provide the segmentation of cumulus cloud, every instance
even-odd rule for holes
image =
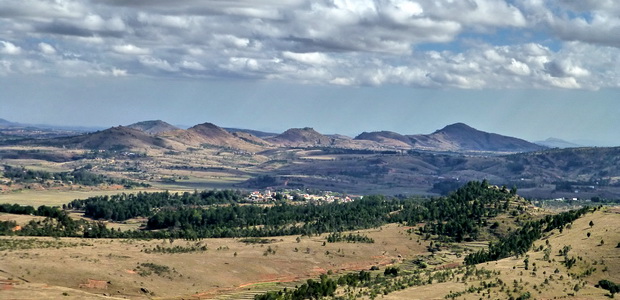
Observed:
[[[150,54],[150,50],[148,49],[141,48],[131,44],[126,44],[122,45],[117,45],[112,47],[112,49],[116,52],[123,54],[141,55]]]
[[[6,77],[16,73],[67,76],[129,76],[133,75],[250,78],[341,85],[372,85],[395,84],[432,88],[594,88],[619,87],[620,67],[616,61],[620,53],[620,7],[614,0],[555,1],[539,0],[318,0],[265,0],[187,1],[75,0],[49,1],[0,1],[0,74]],[[522,36],[516,39],[505,32]]]
[[[21,52],[21,48],[10,42],[4,41],[0,41],[0,53],[10,55],[19,55]]]
[[[56,49],[52,46],[49,44],[42,42],[38,44],[39,50],[44,54],[49,54],[47,55],[56,54]]]

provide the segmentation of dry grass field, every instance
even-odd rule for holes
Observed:
[[[147,189],[125,189],[103,190],[92,188],[82,188],[84,189],[70,190],[44,190],[40,191],[26,190],[4,193],[0,194],[0,203],[16,204],[23,205],[29,205],[35,207],[43,205],[50,206],[61,206],[70,202],[76,199],[83,199],[95,196],[110,195],[122,193],[136,193],[140,191],[144,191]],[[159,191],[162,189],[148,189],[148,191]]]
[[[418,236],[405,233],[408,228],[392,224],[381,228],[359,231],[375,240],[374,244],[352,243],[324,243],[326,236],[306,237],[289,236],[268,238],[271,243],[263,244],[244,243],[239,239],[204,239],[200,241],[170,240],[143,240],[7,237],[0,237],[0,258],[0,299],[77,299],[107,297],[138,299],[150,298],[163,299],[251,299],[255,293],[295,286],[308,278],[315,278],[330,271],[335,274],[391,265],[411,270],[411,260],[424,256],[432,273],[461,265],[463,257],[453,255],[461,249],[481,247],[483,243],[467,243],[446,247],[432,257],[427,250],[430,241],[419,240]],[[384,296],[383,299],[444,299],[449,293],[461,293],[454,299],[516,299],[527,294],[533,299],[608,299],[607,292],[594,286],[601,278],[620,283],[620,248],[616,248],[620,240],[620,208],[605,208],[592,214],[586,214],[561,232],[554,230],[535,243],[535,248],[524,256],[507,258],[499,261],[480,264],[476,268],[500,273],[485,282],[499,278],[505,285],[466,292],[470,288],[479,287],[483,280],[472,277],[464,282],[456,277],[448,281],[407,288]],[[152,252],[158,248],[195,248],[205,246],[208,250],[174,254]],[[570,246],[567,257],[575,259],[576,263],[569,269],[563,264],[565,258],[557,253],[565,246]],[[528,258],[528,270],[523,261]]]
[[[309,278],[314,278],[331,270],[336,274],[354,270],[369,269],[372,265],[382,266],[401,262],[403,258],[410,258],[426,252],[427,243],[409,239],[403,227],[389,225],[382,228],[360,231],[376,240],[374,244],[332,243],[323,244],[325,237],[302,237],[298,243],[295,236],[274,237],[271,244],[246,244],[237,239],[207,239],[199,241],[169,240],[139,240],[51,238],[1,237],[0,242],[13,241],[18,245],[31,240],[53,242],[53,247],[25,249],[4,250],[0,252],[3,264],[0,268],[0,279],[17,281],[7,289],[0,292],[0,298],[11,299],[30,299],[42,295],[46,298],[64,298],[63,293],[79,298],[100,296],[104,294],[135,299],[151,297],[162,298],[187,298],[194,299],[218,297],[233,298],[251,297],[255,293],[288,285]],[[176,246],[191,247],[198,244],[208,246],[208,251],[176,254],[148,253],[144,252],[158,246],[168,248]],[[138,273],[148,268],[140,265],[149,263],[168,270],[153,274],[142,276]],[[109,282],[105,289],[84,287],[80,288],[80,284],[87,284],[89,279]]]

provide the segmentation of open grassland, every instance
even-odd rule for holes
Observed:
[[[23,205],[29,205],[35,207],[43,205],[50,206],[61,206],[68,203],[73,200],[78,199],[84,199],[90,197],[104,195],[110,195],[122,193],[136,193],[140,191],[162,191],[159,189],[125,189],[103,190],[85,187],[84,188],[73,190],[41,190],[37,191],[33,190],[24,190],[4,193],[0,194],[0,203],[16,204]]]
[[[39,216],[23,215],[4,213],[0,213],[0,221],[12,221],[16,222],[17,225],[24,225],[33,220],[37,221],[45,219],[45,217]]]
[[[74,246],[52,248],[4,250],[0,254],[3,262],[0,277],[18,281],[8,292],[0,291],[10,298],[19,298],[23,295],[39,295],[45,291],[31,284],[43,283],[60,288],[50,289],[44,298],[63,298],[61,289],[76,289],[97,295],[108,294],[138,299],[153,296],[166,298],[187,297],[195,295],[194,299],[218,296],[235,298],[244,297],[267,290],[292,285],[307,278],[315,278],[331,269],[335,274],[353,270],[366,270],[373,266],[385,266],[425,253],[428,242],[409,238],[405,228],[393,224],[382,228],[359,231],[375,240],[374,244],[354,243],[325,243],[326,235],[318,237],[302,237],[297,242],[297,236],[290,236],[270,238],[267,244],[244,243],[239,239],[205,239],[200,241],[168,240],[151,240],[85,239],[63,238],[58,240]],[[193,249],[205,245],[209,250],[184,253],[154,253],[148,250],[159,248]],[[110,282],[105,289],[83,287],[79,289],[80,284],[86,284],[88,279]],[[28,237],[4,237],[0,239],[21,240],[32,240]],[[35,238],[44,242],[53,238]],[[78,292],[68,291],[70,295]]]

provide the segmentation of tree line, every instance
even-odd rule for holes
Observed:
[[[475,238],[479,227],[484,224],[484,219],[510,209],[508,203],[515,195],[515,191],[491,186],[485,181],[471,181],[448,196],[424,200],[417,198],[398,199],[377,195],[365,196],[360,200],[348,203],[308,204],[304,205],[281,203],[272,206],[250,205],[239,205],[246,195],[242,192],[230,190],[177,193],[163,192],[108,195],[72,201],[65,208],[84,211],[85,215],[95,219],[121,221],[136,217],[148,217],[146,230],[123,232],[106,228],[102,223],[94,222],[77,225],[64,222],[68,225],[57,229],[83,227],[81,234],[88,237],[118,237],[181,238],[194,239],[216,237],[256,237],[290,235],[315,235],[325,233],[333,233],[378,227],[388,223],[399,223],[413,226],[421,222],[427,222],[423,231],[459,241],[468,238]],[[42,224],[31,224],[29,228],[39,235],[52,229]],[[62,236],[79,235],[78,230],[56,233]]]
[[[95,219],[101,219],[117,221],[123,221],[137,217],[148,217],[153,215],[155,209],[170,207],[182,207],[203,206],[207,205],[237,203],[244,199],[246,194],[239,191],[227,190],[218,191],[212,190],[211,191],[175,193],[166,192],[141,192],[133,194],[128,194],[124,193],[110,196],[96,196],[85,199],[72,201],[67,206],[67,208],[84,211],[85,215]]]

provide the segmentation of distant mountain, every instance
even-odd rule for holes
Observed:
[[[289,129],[283,133],[274,137],[265,139],[275,145],[289,147],[303,147],[326,146],[331,146],[335,141],[335,139],[322,134],[309,127],[303,128],[295,128]]]
[[[262,138],[256,135],[265,136],[273,134],[271,133],[243,129],[233,132],[234,128],[225,129],[210,123],[199,124],[187,129],[181,129],[160,120],[152,120],[140,122],[126,126],[121,126],[86,134],[75,132],[56,132],[52,135],[39,136],[48,144],[72,147],[84,147],[88,149],[112,149],[159,148],[186,149],[190,147],[201,147],[206,145],[237,149],[252,152],[259,152],[268,147],[327,147],[347,149],[361,149],[377,151],[390,150],[421,150],[443,152],[496,152],[509,153],[537,151],[547,148],[521,139],[480,131],[462,123],[449,125],[431,134],[405,135],[389,131],[364,132],[353,139],[335,134],[331,135],[324,135],[309,127],[301,128],[292,128],[278,135]],[[15,124],[1,119],[0,124]],[[60,136],[75,135],[71,138],[67,137],[53,140]],[[4,137],[4,141],[16,140],[12,137]],[[36,135],[22,137],[22,139],[36,137]],[[12,134],[5,129],[4,135]]]
[[[151,120],[149,121],[144,121],[132,124],[127,126],[128,128],[132,128],[151,134],[155,135],[161,133],[176,130],[180,129],[179,128],[160,120]]]
[[[444,152],[446,151],[453,152],[527,152],[545,149],[546,147],[542,146],[520,139],[482,131],[473,128],[463,123],[456,123],[445,127],[430,134],[404,135],[389,131],[365,132],[355,137],[355,141],[372,141],[389,148],[409,149]]]
[[[581,145],[563,140],[556,138],[551,138],[551,137],[543,141],[539,141],[535,142],[536,144],[551,148],[574,148],[583,147],[583,145]]]
[[[441,151],[453,151],[458,152],[471,151],[494,152],[528,152],[546,149],[546,147],[542,146],[517,138],[481,131],[462,123],[458,123],[449,125],[428,135],[412,135],[408,136],[410,139],[414,149]]]
[[[248,134],[243,135],[243,139],[239,135],[235,135],[216,125],[211,123],[202,123],[185,130],[180,129],[159,134],[158,136],[170,139],[183,144],[196,147],[206,145],[210,145],[220,147],[232,148],[249,151],[259,151],[263,145],[267,145],[267,143],[258,138]]]
[[[225,130],[231,133],[240,132],[248,133],[256,137],[261,138],[272,137],[277,135],[277,133],[264,132],[262,131],[248,129],[230,128],[222,128]]]
[[[150,135],[142,131],[122,126],[117,126],[105,130],[74,136],[49,139],[37,141],[34,143],[39,144],[61,147],[100,150],[144,150],[156,148],[167,148],[172,147],[170,143],[164,139]]]
[[[17,123],[11,122],[7,120],[0,118],[0,127],[11,127],[17,125],[19,124]]]
[[[385,146],[408,149],[412,148],[411,140],[406,136],[394,132],[388,131],[378,131],[376,132],[364,132],[356,137],[355,136],[355,140],[364,140],[373,141]]]

